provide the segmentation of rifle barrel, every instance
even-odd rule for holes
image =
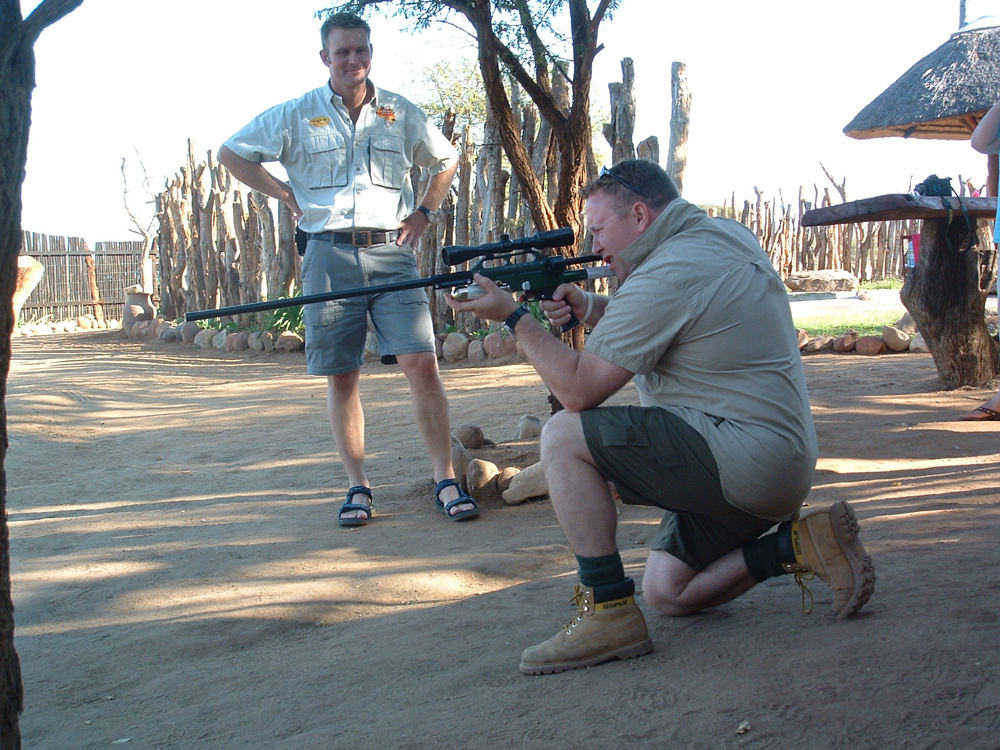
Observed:
[[[472,269],[373,287],[365,287],[250,303],[220,308],[185,313],[185,318],[188,322],[284,308],[314,303],[427,287],[439,289],[469,284],[473,282],[473,274],[484,273],[488,276],[492,268],[483,268],[478,266]],[[601,261],[601,257],[596,255],[554,259],[550,262],[561,270],[569,266]],[[530,263],[523,264],[508,264],[495,268],[512,269],[530,267]]]

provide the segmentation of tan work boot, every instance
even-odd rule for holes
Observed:
[[[626,659],[643,655],[653,650],[653,642],[649,637],[644,617],[634,601],[634,584],[628,580],[627,595],[596,603],[594,589],[576,584],[574,599],[570,601],[577,606],[577,616],[557,634],[543,643],[525,649],[521,656],[520,671],[526,674],[548,674],[592,666],[615,658]]]
[[[858,538],[859,527],[852,508],[844,501],[839,501],[827,508],[811,510],[791,521],[791,540],[796,560],[795,564],[784,564],[784,569],[794,574],[801,586],[804,575],[812,573],[835,591],[831,612],[840,620],[848,618],[860,609],[871,597],[876,581],[873,562]]]

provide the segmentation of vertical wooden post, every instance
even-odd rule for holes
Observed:
[[[686,75],[686,67],[683,63],[675,61],[671,67],[671,126],[666,170],[676,184],[678,191],[682,193],[687,161],[687,149],[691,101],[691,96]]]
[[[88,279],[94,310],[95,317],[99,323],[104,323],[104,313],[97,281],[94,258],[92,254],[88,254],[84,257],[87,268]]]

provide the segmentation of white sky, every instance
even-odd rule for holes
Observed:
[[[600,28],[605,49],[598,56],[592,98],[608,110],[607,82],[621,80],[620,59],[629,56],[635,60],[637,112],[635,142],[656,134],[664,154],[669,137],[670,67],[673,59],[686,63],[693,100],[685,197],[696,202],[723,202],[734,190],[738,200],[754,197],[753,188],[794,201],[799,187],[828,186],[820,161],[839,179],[846,176],[849,199],[902,191],[931,173],[985,183],[986,158],[972,151],[967,141],[937,142],[897,139],[855,140],[843,135],[843,126],[914,63],[946,40],[958,27],[958,0],[717,0],[711,3],[624,0],[623,8]],[[142,158],[155,190],[185,162],[189,136],[200,159],[262,110],[324,83],[326,72],[319,59],[318,20],[312,16],[324,0],[85,0],[82,7],[45,31],[36,45],[37,71],[22,223],[30,231],[85,237],[89,241],[134,239],[122,200],[121,158]],[[445,55],[472,54],[471,42],[456,30],[439,28],[413,35],[398,30],[397,22],[373,18],[373,81],[387,89],[411,96],[424,68]],[[967,19],[1000,11],[1000,0],[967,0]],[[142,197],[133,171],[132,197]],[[38,0],[21,0],[26,14]]]

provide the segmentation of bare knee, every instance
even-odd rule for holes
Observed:
[[[541,458],[543,465],[576,453],[580,447],[586,448],[586,444],[579,414],[565,411],[561,411],[551,417],[543,428],[540,440],[540,446]]]
[[[436,385],[439,381],[439,373],[436,355],[432,352],[419,352],[396,356],[404,374],[411,383],[419,385],[428,384]]]
[[[674,588],[667,585],[661,581],[643,579],[643,597],[647,604],[663,614],[672,617],[680,617],[692,615],[699,611],[699,608],[689,606],[683,603],[681,593]]]
[[[699,611],[702,607],[692,601],[687,589],[688,585],[697,574],[695,570],[677,558],[663,550],[655,549],[650,552],[643,579],[643,597],[648,604],[667,616],[677,617],[690,615]]]

